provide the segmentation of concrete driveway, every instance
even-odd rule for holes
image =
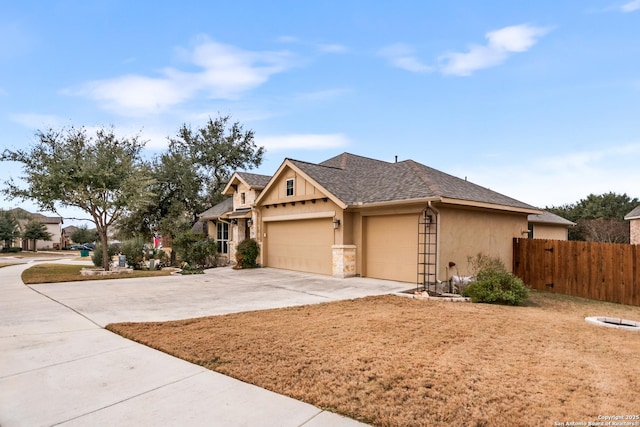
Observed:
[[[358,278],[342,279],[270,269],[240,270],[221,268],[210,270],[204,275],[80,282],[24,286],[19,276],[28,265],[0,267],[0,426],[5,427],[16,426],[85,425],[266,426],[357,426],[357,422],[216,373],[122,338],[103,329],[107,323],[126,321],[157,321],[324,302],[390,293],[412,287],[401,283]]]

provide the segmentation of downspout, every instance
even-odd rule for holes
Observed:
[[[437,217],[436,224],[436,281],[438,281],[439,272],[440,258],[440,211],[432,205],[432,201],[430,199],[428,202],[428,207],[435,212]]]

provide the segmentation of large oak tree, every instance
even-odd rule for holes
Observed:
[[[209,118],[204,126],[194,129],[184,123],[173,137],[169,138],[169,149],[154,159],[152,166],[154,181],[153,188],[157,197],[139,210],[132,213],[119,224],[127,234],[148,237],[156,232],[171,238],[192,227],[202,212],[222,200],[222,191],[235,170],[249,170],[261,164],[265,149],[256,145],[253,131],[244,129],[239,122],[231,122],[230,116],[223,116],[215,119]]]
[[[7,187],[2,192],[11,198],[35,200],[41,210],[56,212],[59,207],[74,207],[86,212],[95,225],[102,247],[107,248],[109,228],[127,213],[148,202],[152,196],[151,187],[152,181],[148,168],[141,159],[140,153],[144,145],[137,136],[126,138],[117,137],[112,128],[102,128],[96,131],[95,136],[89,136],[85,128],[70,128],[57,130],[36,131],[36,144],[26,149],[4,150],[0,160],[21,163],[23,168],[22,182],[17,182],[12,178],[6,182]],[[102,266],[108,270],[110,262],[107,251],[103,251]]]

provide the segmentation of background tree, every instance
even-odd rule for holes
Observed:
[[[591,194],[576,203],[563,205],[558,207],[548,207],[544,209],[561,216],[574,222],[578,225],[569,229],[569,240],[575,240],[608,242],[617,243],[629,243],[629,224],[623,217],[640,204],[639,198],[630,198],[626,193],[621,195],[610,192],[600,195]]]
[[[32,243],[33,252],[37,250],[36,244],[37,240],[51,241],[52,234],[48,232],[45,224],[36,220],[30,220],[25,226],[24,232],[22,234],[22,238],[26,240],[30,240]]]
[[[112,128],[97,130],[95,137],[88,136],[84,128],[72,128],[67,129],[42,131],[36,132],[37,144],[26,150],[4,150],[0,160],[22,163],[26,187],[21,187],[12,179],[6,182],[7,187],[2,192],[11,198],[31,199],[36,201],[42,210],[57,212],[57,206],[78,208],[90,215],[91,220],[95,225],[102,247],[107,247],[108,231],[111,226],[128,212],[147,202],[152,196],[150,189],[152,180],[147,167],[139,156],[144,144],[137,135],[131,138],[117,138]],[[103,251],[103,268],[109,269],[109,260],[107,251]]]
[[[199,209],[207,208],[221,201],[222,197],[221,192],[235,170],[253,169],[261,164],[265,149],[255,145],[253,130],[245,131],[239,121],[229,124],[230,116],[222,116],[214,120],[210,118],[205,126],[194,131],[185,124],[180,128],[175,138],[170,138],[169,154],[181,156],[192,165],[201,198]]]
[[[214,120],[210,118],[204,127],[194,130],[184,123],[174,138],[169,138],[169,149],[156,158],[152,164],[152,172],[154,180],[153,188],[156,198],[150,203],[133,212],[118,225],[129,235],[151,237],[155,232],[173,238],[189,229],[198,219],[198,214],[222,200],[222,190],[235,170],[249,170],[261,165],[265,147],[259,147],[254,143],[254,131],[245,131],[238,122],[230,123],[230,116],[224,116]]]
[[[70,237],[73,242],[77,244],[90,243],[94,242],[99,239],[95,230],[89,230],[86,225],[82,225],[71,233]]]
[[[20,237],[20,233],[18,221],[15,215],[11,212],[0,209],[0,241],[4,241],[4,248],[10,248],[13,244],[16,239]]]

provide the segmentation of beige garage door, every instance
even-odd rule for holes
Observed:
[[[332,275],[332,249],[334,232],[331,218],[323,218],[321,219],[284,221],[272,222],[267,222],[267,266],[271,267]]]
[[[364,275],[368,277],[416,283],[417,274],[418,214],[404,214],[402,215],[378,216],[365,217],[365,244],[364,262],[365,268]]]

